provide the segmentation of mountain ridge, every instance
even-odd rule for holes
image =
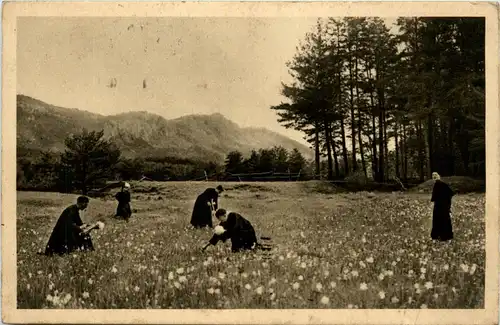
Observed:
[[[153,156],[157,157],[166,156],[194,159],[209,160],[221,163],[230,151],[240,150],[246,157],[252,149],[268,148],[275,145],[282,146],[289,150],[296,148],[309,160],[313,157],[312,150],[306,146],[296,141],[278,133],[262,127],[241,127],[220,113],[206,114],[193,114],[171,119],[144,110],[120,113],[115,115],[105,115],[91,112],[76,108],[68,108],[52,105],[26,95],[18,94],[17,99],[17,147],[26,150],[48,150],[59,152],[64,151],[64,140],[67,136],[84,128],[92,131],[104,129],[104,137],[116,143],[121,150],[123,155],[128,158]]]

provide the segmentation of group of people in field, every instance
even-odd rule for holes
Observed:
[[[80,212],[86,209],[89,203],[89,198],[85,196],[78,196],[76,203],[66,208],[62,213],[56,223],[45,249],[44,255],[65,254],[78,250],[93,251],[94,247],[91,239],[90,232],[95,229],[102,229],[105,225],[100,221],[92,225],[84,224],[80,216]],[[115,198],[118,202],[114,218],[121,218],[128,222],[132,214],[130,204],[131,200],[130,191],[130,183],[123,182],[120,191],[116,193]]]
[[[259,243],[254,228],[250,222],[241,215],[235,212],[227,212],[225,209],[219,208],[219,196],[224,191],[223,187],[220,185],[215,188],[208,188],[198,196],[195,202],[190,223],[195,228],[205,228],[205,227],[214,228],[214,235],[203,248],[203,251],[212,245],[216,245],[220,241],[224,242],[230,239],[232,252],[236,252],[244,250],[251,250],[255,249],[270,250],[270,246],[265,244]],[[219,225],[213,227],[213,216],[219,221]],[[260,238],[264,240],[268,240],[271,238],[265,237]]]
[[[219,242],[225,242],[230,238],[232,252],[238,252],[244,250],[269,250],[270,246],[259,242],[254,228],[248,220],[236,212],[228,212],[224,209],[219,207],[219,196],[225,190],[220,185],[215,188],[207,188],[204,192],[197,196],[192,213],[190,224],[196,229],[209,227],[213,229],[213,236],[201,250],[205,251],[211,245],[215,246]],[[74,205],[67,207],[60,216],[53,230],[45,249],[45,255],[62,254],[68,253],[78,250],[94,250],[90,234],[92,230],[101,228],[105,225],[101,221],[93,225],[84,224],[80,216],[80,212],[86,209],[89,203],[89,198],[85,196],[80,196]],[[431,236],[432,240],[449,241],[454,238],[451,217],[451,210],[452,198],[455,194],[448,184],[442,181],[438,173],[432,173],[434,183],[431,199],[434,205],[433,211]],[[129,183],[123,183],[121,190],[114,196],[118,202],[115,217],[124,219],[128,222],[132,214],[131,206],[130,187]],[[214,227],[213,219],[218,220],[219,224]],[[271,239],[266,237],[260,237],[264,240]]]
[[[203,251],[212,245],[216,245],[219,241],[226,242],[229,238],[231,241],[231,248],[233,252],[257,249],[270,250],[270,246],[258,242],[255,230],[251,223],[238,213],[232,212],[228,213],[225,209],[219,208],[219,195],[225,190],[220,185],[215,188],[208,188],[198,196],[195,202],[190,222],[193,228],[212,228],[214,233],[212,237],[202,249]],[[45,249],[44,255],[65,254],[78,250],[93,251],[94,248],[90,234],[91,230],[103,228],[104,224],[100,221],[93,225],[84,224],[80,216],[80,212],[86,209],[89,203],[89,198],[85,196],[79,196],[76,203],[66,208],[60,216],[53,230]],[[130,185],[125,182],[119,192],[115,195],[118,205],[114,217],[128,221],[132,215],[130,189]],[[220,222],[215,228],[213,225],[213,217]],[[260,237],[265,240],[269,240],[269,237]]]

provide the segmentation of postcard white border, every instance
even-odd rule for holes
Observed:
[[[86,2],[19,2],[3,3],[2,139],[2,320],[6,323],[20,323],[45,324],[49,323],[164,324],[450,324],[498,324],[499,224],[499,148],[500,144],[498,131],[499,107],[498,58],[499,54],[498,13],[498,4],[483,2],[444,2],[235,2]],[[377,16],[386,17],[409,16],[473,16],[486,18],[486,165],[487,176],[486,187],[486,261],[485,308],[478,310],[379,310],[375,309],[359,310],[338,309],[296,310],[251,309],[241,310],[41,310],[16,310],[16,153],[16,41],[16,18],[23,16],[41,16],[116,17],[147,16],[151,17],[184,16],[196,17],[207,16],[231,17],[322,16]]]

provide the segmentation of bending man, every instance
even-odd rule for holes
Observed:
[[[238,252],[244,250],[251,250],[255,248],[268,249],[258,244],[255,230],[250,222],[239,214],[232,212],[228,214],[225,209],[218,209],[215,214],[217,219],[220,220],[220,224],[215,228],[215,233],[208,243],[203,249],[204,250],[211,245],[215,245],[220,241],[224,242],[228,239],[231,239],[232,248],[232,252]]]
[[[76,250],[86,250],[93,251],[94,249],[90,235],[83,233],[83,231],[87,225],[84,224],[80,218],[79,211],[87,208],[89,201],[88,197],[80,196],[75,204],[68,207],[63,211],[56,224],[46,246],[45,255],[52,255],[55,253],[60,255],[70,253]]]

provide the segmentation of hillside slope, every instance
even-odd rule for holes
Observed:
[[[158,115],[142,111],[138,111],[109,116],[100,115],[77,109],[59,107],[51,105],[24,95],[17,95],[17,145],[19,150],[50,150],[58,152],[64,150],[64,140],[67,136],[84,128],[91,130],[104,130],[105,137],[114,141],[120,148],[124,156],[130,157],[163,156],[170,156],[209,160],[222,161],[229,151],[238,150],[247,155],[252,149],[267,148],[276,145],[280,145],[290,150],[297,147],[308,159],[312,157],[312,152],[308,147],[277,133],[261,128],[242,128],[220,114],[204,115],[189,115],[174,119],[168,120]]]

